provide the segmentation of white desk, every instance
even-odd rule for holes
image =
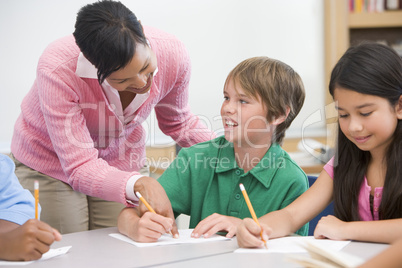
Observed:
[[[287,253],[268,253],[270,254],[256,253],[249,254],[243,253],[226,253],[213,256],[211,256],[168,264],[159,265],[154,267],[175,268],[185,268],[189,267],[194,268],[202,267],[213,268],[229,267],[232,268],[243,267],[247,268],[258,267],[278,267],[282,268],[293,267],[302,267],[286,260]],[[344,251],[367,260],[376,255],[389,246],[386,244],[351,242],[341,251]],[[306,253],[298,253],[301,254],[308,254]]]
[[[248,254],[232,253],[238,247],[235,239],[228,241],[218,241],[207,243],[148,247],[140,248],[111,237],[108,234],[117,232],[117,228],[107,228],[98,230],[75,233],[64,235],[62,241],[53,243],[52,248],[57,248],[65,246],[73,246],[68,253],[48,260],[36,262],[22,267],[33,268],[39,267],[44,268],[62,268],[66,267],[70,268],[93,267],[99,268],[106,267],[118,268],[131,267],[183,267],[197,268],[228,267],[232,268],[239,267],[297,267],[297,266],[285,260],[286,255],[277,253],[265,254]],[[380,244],[353,242],[343,249],[343,250],[352,254],[368,259],[388,247],[388,245]],[[16,267],[14,266],[1,266],[4,267]]]
[[[231,252],[237,248],[236,241],[217,241],[208,243],[192,244],[187,244],[164,246],[148,247],[140,248],[109,236],[110,233],[118,233],[117,228],[107,228],[97,230],[81,232],[64,235],[62,241],[56,242],[52,245],[52,248],[57,248],[65,246],[72,246],[68,253],[48,260],[35,262],[26,266],[18,266],[21,267],[34,268],[38,267],[45,268],[79,268],[83,267],[88,268],[96,267],[97,268],[108,267],[113,268],[136,267],[147,267],[162,264],[173,263],[184,260],[210,256]],[[0,266],[3,267],[17,267],[15,266]]]

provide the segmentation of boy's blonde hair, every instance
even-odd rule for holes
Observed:
[[[300,111],[303,105],[305,97],[305,92],[302,80],[298,74],[288,65],[278,60],[272,59],[268,57],[254,57],[245,60],[238,64],[229,74],[226,80],[225,86],[231,79],[235,86],[240,86],[246,94],[255,99],[260,97],[267,110],[267,119],[269,123],[281,116],[286,116],[288,107],[290,111],[284,122],[278,125],[275,130],[272,137],[272,141],[281,144],[285,135],[286,130]]]

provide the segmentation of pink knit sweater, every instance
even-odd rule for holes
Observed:
[[[21,104],[22,112],[16,122],[11,146],[11,150],[16,159],[35,170],[67,183],[75,190],[85,194],[129,205],[126,201],[125,189],[127,181],[132,175],[138,175],[138,170],[145,164],[145,151],[146,133],[141,124],[150,114],[152,109],[155,109],[160,129],[184,147],[210,139],[215,136],[190,112],[188,104],[188,88],[190,76],[190,60],[184,45],[173,36],[149,27],[145,27],[145,33],[157,57],[158,73],[154,78],[149,98],[145,102],[135,113],[135,118],[126,125],[115,114],[96,79],[82,78],[75,74],[79,50],[72,35],[60,39],[50,44],[40,58],[37,69],[37,77],[31,89]]]

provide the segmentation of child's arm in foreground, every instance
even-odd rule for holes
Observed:
[[[260,218],[259,220],[265,234],[270,238],[280,237],[288,235],[294,232],[304,224],[309,221],[326,207],[332,199],[333,185],[332,180],[326,172],[323,170],[316,182],[303,194],[291,204],[284,209],[267,214]],[[354,240],[370,242],[391,243],[402,236],[402,219],[398,219],[374,221],[364,221],[344,222],[333,216],[326,216],[319,221],[313,235],[317,238],[327,238],[337,240]],[[239,246],[244,247],[256,247],[261,246],[261,241],[259,237],[260,228],[250,219],[245,219],[238,228],[237,238]]]
[[[31,219],[21,225],[5,220],[0,220],[0,259],[16,261],[26,261],[39,259],[45,253],[49,250],[51,244],[55,241],[61,241],[61,234],[56,230],[52,228],[47,224],[41,221],[35,219]]]
[[[172,230],[173,224],[173,219],[159,215],[155,213],[147,212],[140,217],[139,213],[137,208],[124,208],[121,212],[118,218],[118,228],[119,232],[125,235],[138,242],[156,242],[160,236]]]
[[[329,175],[324,171],[322,171],[319,177],[313,185],[304,193],[288,206],[283,209],[269,213],[259,218],[259,222],[263,229],[263,234],[267,238],[283,237],[295,232],[319,213],[331,202],[333,190],[333,182]],[[260,238],[260,228],[252,219],[247,218],[238,226],[237,233],[237,240],[240,247],[259,247],[264,245]]]
[[[399,239],[398,241],[393,244],[388,248],[376,256],[372,258],[359,267],[362,268],[367,268],[388,267],[388,268],[395,267],[401,267],[402,265],[402,239]]]
[[[328,238],[336,240],[352,240],[382,243],[394,243],[397,239],[402,237],[402,219],[396,219],[373,221],[360,221],[344,222],[333,216],[328,216],[321,218],[316,227],[314,234],[315,238]]]

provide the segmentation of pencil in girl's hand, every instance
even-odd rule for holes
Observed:
[[[35,206],[35,219],[36,219],[40,218],[38,217],[39,213],[38,214],[39,207],[38,209],[39,203],[39,183],[36,179],[34,182],[34,190]]]
[[[242,193],[246,202],[253,219],[261,229],[260,235],[261,237],[261,239],[264,243],[265,248],[267,249],[267,245],[265,240],[263,238],[263,232],[261,227],[258,221],[257,217],[249,199],[248,195],[243,184],[241,182],[239,185]]]

